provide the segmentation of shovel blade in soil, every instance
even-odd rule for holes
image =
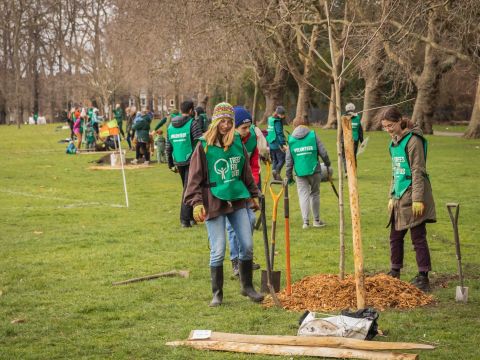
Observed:
[[[466,303],[468,300],[468,287],[464,287],[458,286],[456,288],[456,293],[455,300],[458,302],[462,302]]]

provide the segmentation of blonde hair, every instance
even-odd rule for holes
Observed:
[[[219,141],[225,152],[231,146],[234,140],[235,133],[235,129],[234,125],[229,132],[223,136],[219,134],[218,127],[219,124],[222,119],[221,119],[211,124],[206,132],[205,131],[204,137],[207,144],[205,151],[206,153],[208,146],[212,145],[216,145],[216,142]],[[232,118],[225,118],[226,119],[233,122]]]

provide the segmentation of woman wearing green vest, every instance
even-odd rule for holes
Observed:
[[[309,228],[310,207],[313,213],[313,227],[323,227],[326,225],[320,218],[320,196],[321,166],[317,156],[321,156],[329,174],[331,173],[329,156],[323,144],[317,136],[314,131],[309,129],[303,119],[295,119],[294,124],[295,129],[292,134],[288,139],[289,149],[286,156],[286,175],[290,185],[295,182],[293,178],[293,171],[294,169],[297,177],[297,188],[303,221],[303,229]]]
[[[254,180],[258,187],[261,188],[260,177],[260,157],[269,158],[269,152],[266,140],[261,130],[252,123],[252,117],[249,111],[241,106],[234,106],[235,126],[236,130],[240,136],[249,156],[249,162]],[[230,258],[232,265],[233,274],[234,278],[239,276],[239,259],[238,261],[239,245],[238,240],[234,230],[227,219],[227,231],[230,248]],[[247,210],[251,224],[251,229],[253,233],[256,218],[254,212],[251,208],[247,208]],[[253,263],[253,270],[259,269],[260,265]]]
[[[120,104],[116,104],[116,107],[114,111],[114,117],[117,122],[120,132],[120,133],[124,139],[125,137],[125,135],[123,129],[123,122],[124,114]]]
[[[182,183],[182,192],[180,214],[180,223],[183,228],[188,228],[195,224],[193,217],[193,211],[192,207],[185,204],[183,200],[183,194],[187,183],[191,156],[199,138],[202,136],[202,130],[199,123],[194,119],[194,103],[190,100],[186,100],[181,103],[181,115],[173,117],[174,112],[171,113],[172,118],[167,130],[167,138],[165,151],[169,169],[175,173],[179,173]]]
[[[284,106],[277,106],[277,107],[273,115],[268,118],[268,122],[267,133],[266,139],[269,145],[272,162],[272,174],[275,180],[282,180],[281,175],[281,171],[285,163],[286,151],[286,145],[285,138],[283,130],[283,122],[286,116],[286,112]]]
[[[184,198],[185,203],[194,207],[194,217],[197,222],[206,221],[206,225],[210,244],[210,265],[211,281],[213,298],[209,306],[220,306],[223,300],[223,264],[225,255],[226,241],[225,227],[227,218],[233,228],[239,241],[239,260],[240,280],[242,289],[241,294],[256,302],[263,301],[263,296],[255,291],[252,280],[253,241],[247,206],[258,209],[258,204],[254,199],[259,197],[259,191],[253,178],[248,159],[247,152],[234,128],[234,109],[229,103],[220,103],[215,106],[211,124],[204,136],[200,140],[191,158],[189,176]]]
[[[345,111],[346,111],[345,115],[351,117],[352,131],[352,135],[354,144],[354,148],[355,164],[357,164],[357,154],[359,145],[364,141],[363,134],[363,129],[361,123],[361,116],[357,113],[355,113],[355,106],[352,102],[345,105]],[[345,175],[347,173],[343,138],[343,132],[342,135],[341,141],[342,149],[342,157],[345,171]]]
[[[426,170],[427,142],[419,128],[403,118],[399,110],[395,106],[386,110],[382,117],[382,128],[388,132],[392,139],[389,148],[392,161],[392,179],[390,195],[388,206],[391,229],[390,233],[391,265],[390,275],[396,278],[400,278],[400,271],[403,266],[404,250],[404,238],[409,228],[416,256],[416,260],[419,272],[411,282],[422,291],[430,291],[428,273],[431,269],[430,255],[426,235],[426,222],[436,222],[435,206],[430,182]]]

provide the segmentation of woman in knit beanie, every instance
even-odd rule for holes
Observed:
[[[208,147],[208,145],[219,145],[224,148],[225,152],[230,147],[234,139],[235,130],[234,123],[235,120],[234,115],[234,109],[230,104],[226,103],[220,103],[215,106],[210,125],[204,136]]]
[[[225,227],[227,218],[236,233],[240,245],[239,254],[239,264],[241,288],[241,294],[249,297],[252,301],[259,302],[263,300],[263,296],[255,291],[252,280],[253,246],[252,234],[247,209],[247,205],[258,210],[258,202],[254,199],[259,197],[259,190],[254,181],[248,159],[248,155],[243,145],[239,135],[235,133],[234,122],[234,109],[229,103],[219,103],[215,107],[211,123],[208,130],[198,143],[191,158],[188,181],[183,201],[194,208],[194,219],[200,223],[205,220],[210,244],[210,269],[213,298],[210,304],[211,307],[221,305],[223,300],[223,285],[224,281],[223,267],[226,245]]]

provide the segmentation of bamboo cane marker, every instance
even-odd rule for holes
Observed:
[[[344,140],[345,155],[347,168],[350,206],[351,211],[352,231],[353,245],[354,259],[357,307],[359,309],[365,308],[365,297],[366,293],[364,283],[364,275],[363,258],[361,232],[359,200],[358,192],[356,168],[354,153],[354,149],[352,133],[351,121],[350,117],[344,116],[342,118],[342,125]]]

